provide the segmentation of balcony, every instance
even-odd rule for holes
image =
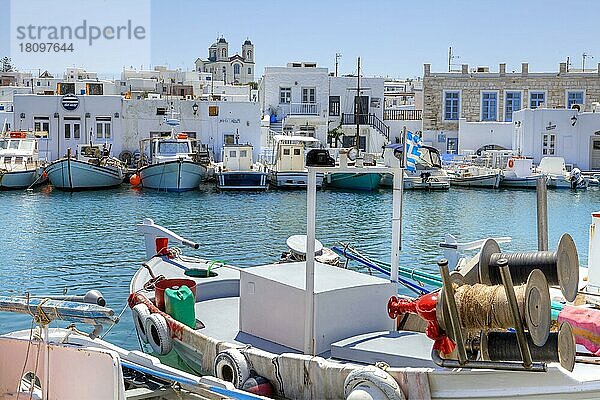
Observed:
[[[397,110],[389,109],[391,110],[384,110],[384,120],[422,120],[422,110],[401,109]]]
[[[319,109],[319,103],[290,103],[288,104],[282,104],[280,105],[286,115],[312,115],[317,116],[320,114]]]

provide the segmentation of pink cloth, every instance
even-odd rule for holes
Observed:
[[[558,319],[559,322],[567,322],[572,326],[575,339],[577,344],[581,344],[589,351],[595,355],[600,357],[600,310],[576,306],[569,306],[567,304],[559,314]]]

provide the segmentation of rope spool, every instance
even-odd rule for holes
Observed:
[[[571,325],[567,323],[562,323],[558,332],[554,332],[550,333],[547,342],[541,347],[534,345],[531,337],[527,334],[527,339],[533,361],[540,362],[559,362],[562,367],[569,371],[573,371],[575,363],[576,349],[575,342]],[[521,360],[521,356],[515,332],[490,332],[488,333],[482,333],[480,347],[482,360],[491,361],[517,361]]]
[[[563,234],[559,241],[556,251],[546,251],[501,253],[497,242],[493,239],[487,239],[481,249],[479,263],[479,279],[482,284],[493,285],[502,283],[497,263],[499,259],[503,258],[507,260],[513,281],[516,285],[525,283],[531,271],[535,269],[540,269],[546,277],[550,285],[559,286],[566,301],[573,301],[577,294],[579,279],[579,265],[577,249],[573,240],[569,234]]]
[[[497,330],[504,330],[515,326],[504,287],[500,285],[490,286],[479,284],[458,286],[455,290],[455,298],[462,328],[470,332]],[[534,269],[529,276],[525,285],[515,286],[515,292],[523,326],[528,329],[534,343],[538,346],[544,345],[548,337],[551,319],[551,305],[548,285],[542,272]],[[443,303],[444,296],[439,296],[436,313],[439,324],[446,332],[450,331],[450,319]]]

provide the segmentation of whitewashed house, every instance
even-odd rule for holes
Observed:
[[[165,118],[171,116],[171,108],[181,122],[176,132],[184,132],[208,145],[218,159],[224,142],[233,143],[239,134],[239,142],[260,143],[260,113],[258,103],[246,101],[200,101],[177,98],[145,99],[127,99],[119,95],[75,95],[76,102],[72,96],[23,94],[14,96],[14,116],[13,129],[34,132],[40,139],[40,156],[52,161],[65,155],[68,148],[76,148],[77,144],[87,143],[91,140],[95,142],[106,143],[111,146],[113,155],[119,156],[126,152],[135,153],[139,148],[139,140],[153,136],[169,134],[172,129],[165,124]]]
[[[383,78],[360,78],[360,96],[357,96],[357,76],[334,77],[330,75],[327,68],[319,67],[313,62],[293,62],[284,67],[266,67],[264,74],[259,83],[259,98],[263,115],[263,123],[271,134],[290,133],[314,137],[320,140],[323,145],[337,145],[331,132],[339,132],[337,146],[349,146],[353,143],[356,132],[356,114],[358,114],[358,126],[360,137],[360,147],[369,152],[380,152],[381,146],[389,140],[389,128],[383,121]]]
[[[600,170],[600,106],[596,105],[591,109],[594,111],[580,113],[574,109],[550,109],[544,108],[520,110],[514,113],[512,126],[513,134],[511,147],[520,154],[533,157],[535,163],[539,163],[542,157],[549,156],[560,156],[564,158],[566,163],[577,167],[583,170]]]

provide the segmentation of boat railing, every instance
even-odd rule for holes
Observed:
[[[176,234],[168,229],[154,223],[153,219],[145,218],[142,223],[137,226],[137,231],[145,235],[146,255],[149,260],[151,258],[157,254],[156,243],[156,238],[165,238],[189,247],[195,249],[199,249],[199,244],[190,240],[184,238]]]

